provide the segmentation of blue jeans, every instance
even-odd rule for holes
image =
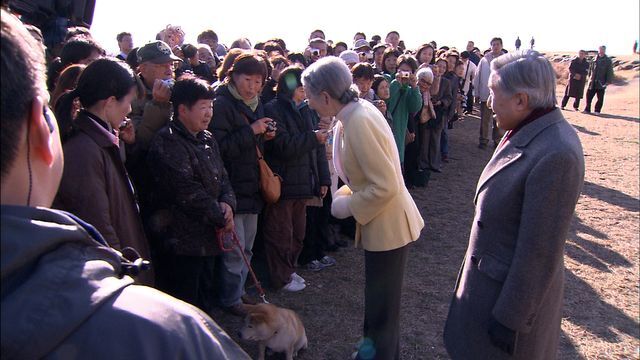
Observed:
[[[226,307],[241,303],[241,297],[244,293],[244,287],[248,272],[248,268],[244,261],[238,248],[234,248],[233,251],[223,252],[220,256],[220,261],[218,271],[218,276],[220,289],[219,296],[220,305]],[[234,216],[235,230],[238,236],[239,241],[249,262],[251,261],[253,244],[256,237],[258,216],[257,214],[238,214]]]

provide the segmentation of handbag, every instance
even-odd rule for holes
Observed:
[[[256,150],[258,155],[259,177],[259,186],[262,196],[266,203],[271,204],[276,203],[279,199],[281,195],[281,188],[282,178],[278,174],[274,173],[268,165],[258,147],[256,145]]]
[[[281,188],[282,178],[271,170],[264,158],[258,146],[256,145],[257,158],[259,170],[259,188],[264,201],[269,204],[277,203],[281,195]],[[248,117],[243,113],[241,113],[247,123],[250,124]]]

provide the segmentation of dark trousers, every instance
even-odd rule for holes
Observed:
[[[215,256],[192,256],[174,255],[166,261],[171,264],[167,272],[167,292],[171,295],[195,306],[206,312],[210,311],[213,305],[214,295],[214,280]]]
[[[400,358],[400,319],[401,293],[407,257],[408,245],[394,250],[378,252],[365,251],[365,311],[363,331],[363,340],[358,350],[357,359],[367,359],[390,360]]]
[[[471,85],[469,86],[469,90],[467,93],[467,100],[465,106],[465,110],[472,113],[474,100],[473,93],[473,86]]]
[[[569,96],[565,95],[562,100],[561,105],[562,108],[566,107],[567,104],[569,100]],[[579,108],[580,100],[582,99],[578,98],[575,98],[573,103],[573,107],[574,109],[578,109]]]
[[[307,214],[305,235],[303,243],[303,248],[299,258],[299,264],[303,265],[315,260],[321,260],[325,255],[324,249],[328,248],[330,244],[329,223],[331,207],[331,193],[329,190],[323,201],[323,207],[313,206],[307,206],[306,210]]]
[[[605,90],[606,89],[591,89],[591,88],[587,90],[586,97],[586,106],[585,110],[587,111],[591,111],[591,104],[594,96],[597,95],[597,101],[594,108],[595,112],[600,112],[602,108],[604,100]]]
[[[274,204],[267,205],[264,211],[263,236],[265,253],[272,285],[275,289],[279,289],[289,282],[291,274],[295,271],[296,262],[303,246],[303,240],[305,236],[306,218],[306,199],[292,199],[290,200],[281,200]]]

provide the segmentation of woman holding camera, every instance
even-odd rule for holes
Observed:
[[[314,129],[319,120],[317,114],[308,106],[300,78],[303,70],[293,66],[283,70],[278,80],[276,98],[265,106],[265,113],[279,124],[275,139],[266,144],[265,158],[274,172],[280,174],[283,178],[281,196],[278,202],[266,206],[264,213],[263,231],[266,255],[271,281],[274,288],[290,291],[299,291],[305,287],[304,281],[298,276],[294,275],[296,262],[301,254],[305,237],[307,218],[306,204],[314,197],[324,198],[331,184],[324,146],[328,135],[326,131]],[[332,259],[325,256],[319,241],[311,241],[305,245],[305,256],[300,258],[300,264],[312,263],[319,270],[324,264],[320,260],[331,261]],[[318,240],[317,230],[315,234],[311,234],[307,240]]]
[[[63,147],[65,158],[64,172],[56,199],[54,203],[55,207],[72,213],[96,227],[111,247],[123,253],[131,262],[137,258],[150,259],[149,247],[143,229],[133,188],[126,170],[120,156],[119,137],[133,133],[133,127],[130,123],[124,128],[119,128],[131,110],[131,102],[139,93],[138,83],[132,71],[125,62],[104,57],[89,64],[80,75],[77,86],[74,90],[68,91],[59,98],[56,116],[61,123],[72,124],[71,131],[63,140]],[[153,275],[145,271],[139,278],[140,282],[147,285],[153,285]],[[75,119],[71,119],[74,99],[78,99],[82,107]]]
[[[417,79],[415,75],[418,66],[415,59],[409,55],[401,55],[397,60],[397,67],[398,71],[395,74],[395,79],[390,82],[390,97],[387,101],[387,107],[390,111],[393,118],[393,124],[392,129],[398,150],[401,164],[404,164],[404,156],[406,144],[414,141],[415,137],[413,126],[408,129],[409,121],[409,114],[419,111],[422,105],[422,97],[417,86]]]
[[[253,52],[244,52],[237,56],[228,71],[224,81],[216,90],[213,118],[209,126],[217,141],[231,184],[236,196],[237,205],[234,215],[235,231],[248,259],[252,256],[252,249],[257,230],[258,216],[264,205],[259,186],[258,151],[264,153],[264,142],[275,138],[275,123],[272,119],[265,117],[260,95],[267,77],[267,66],[264,59]],[[245,314],[243,303],[244,285],[248,270],[238,250],[222,253],[220,272],[220,302],[223,307],[234,315],[240,316]]]
[[[353,216],[357,223],[355,244],[365,249],[365,311],[362,341],[356,359],[398,359],[400,352],[400,302],[404,270],[409,249],[408,245],[419,237],[424,222],[411,196],[404,185],[397,149],[391,140],[392,134],[382,114],[369,102],[358,98],[358,93],[352,86],[352,76],[345,63],[333,56],[318,61],[305,70],[302,79],[309,104],[321,116],[334,116],[338,121],[334,128],[333,159],[339,176],[346,184],[336,192],[332,205],[332,215],[342,219]]]

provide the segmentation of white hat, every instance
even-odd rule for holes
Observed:
[[[348,64],[352,63],[356,63],[360,62],[360,59],[358,53],[352,50],[344,50],[346,51],[341,52],[339,56],[339,58],[343,60],[344,62]]]

